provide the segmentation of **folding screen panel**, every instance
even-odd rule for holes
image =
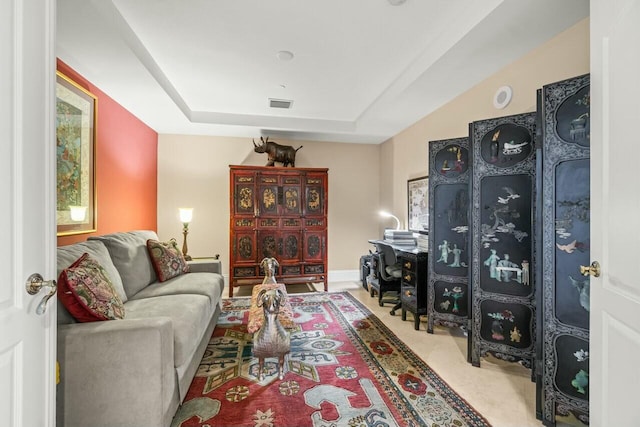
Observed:
[[[472,168],[471,179],[471,280],[472,286],[471,361],[474,366],[480,366],[480,358],[489,353],[501,359],[509,361],[520,361],[527,367],[533,367],[536,322],[535,309],[535,291],[532,266],[535,262],[534,235],[534,221],[535,199],[534,188],[536,167],[534,141],[536,113],[523,114],[474,122],[470,126]]]
[[[470,170],[468,137],[429,142],[430,171],[429,190],[429,248],[431,253],[428,264],[428,301],[427,306],[428,324],[427,331],[432,334],[434,324],[449,326],[461,325],[467,328],[469,320],[469,299],[468,270],[470,262],[469,229],[469,180]]]
[[[539,234],[542,240],[541,274],[541,341],[539,354],[542,358],[542,380],[538,382],[538,390],[541,416],[546,426],[555,425],[557,414],[565,416],[571,413],[584,422],[588,424],[589,384],[589,277],[583,277],[580,272],[580,265],[587,266],[590,262],[590,130],[589,125],[590,103],[590,85],[589,74],[571,79],[543,86],[540,103],[542,123],[542,190],[544,202],[541,210],[543,225]]]

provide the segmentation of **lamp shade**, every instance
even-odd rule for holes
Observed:
[[[394,218],[396,221],[396,230],[400,230],[401,224],[399,218],[392,214],[388,212],[384,211],[380,211],[379,214],[384,217]]]
[[[187,224],[185,223],[189,223],[192,221],[193,213],[193,208],[179,208],[179,213],[181,222]]]
[[[86,206],[69,206],[70,212],[70,217],[72,221],[82,221],[84,220],[86,216],[87,208]]]

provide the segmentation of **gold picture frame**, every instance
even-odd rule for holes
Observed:
[[[96,232],[97,226],[95,160],[96,146],[97,97],[60,72],[56,72],[56,185],[57,197],[56,216],[58,236]]]

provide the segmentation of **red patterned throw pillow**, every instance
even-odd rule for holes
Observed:
[[[107,275],[105,269],[93,258],[89,254],[85,253],[70,266],[62,271],[58,280],[59,298],[65,307],[78,322],[88,322],[121,319],[125,316],[124,305]]]
[[[189,272],[189,267],[182,253],[177,246],[176,240],[172,239],[168,242],[160,242],[156,240],[150,239],[147,242],[147,248],[159,281],[162,282],[168,280],[181,274]]]

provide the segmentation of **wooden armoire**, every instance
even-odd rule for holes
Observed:
[[[232,298],[235,286],[252,285],[263,282],[264,273],[259,265],[264,257],[275,257],[279,264],[276,279],[280,284],[322,282],[327,292],[327,224],[328,168],[299,168],[244,166],[230,165],[230,243],[229,296]]]

